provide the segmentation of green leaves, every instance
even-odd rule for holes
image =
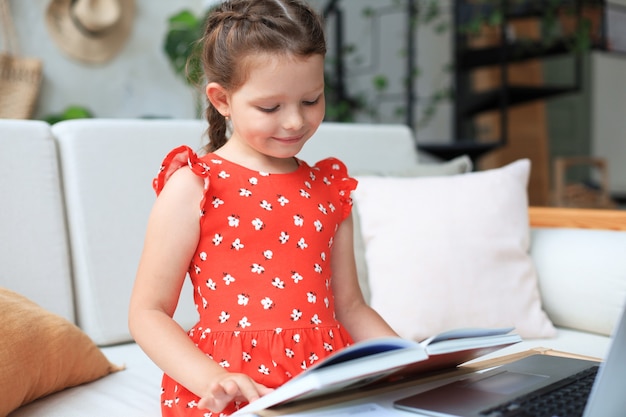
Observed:
[[[194,86],[200,83],[203,74],[199,55],[200,51],[200,46],[198,41],[203,35],[203,29],[204,19],[198,17],[188,10],[184,10],[168,18],[168,28],[164,44],[164,50],[170,61],[176,73],[188,84]]]
[[[68,106],[62,113],[47,115],[43,120],[51,124],[66,120],[74,119],[91,118],[93,117],[92,113],[87,109],[81,106],[73,105],[75,106]]]

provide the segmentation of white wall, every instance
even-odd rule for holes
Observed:
[[[609,180],[611,191],[626,195],[626,84],[625,80],[626,72],[626,55],[621,55],[608,53],[594,52],[592,59],[592,78],[592,151],[594,156],[605,158],[608,162]]]
[[[70,105],[81,105],[91,110],[96,117],[111,118],[157,116],[161,117],[188,118],[195,117],[193,94],[183,81],[176,77],[162,49],[166,28],[167,17],[185,8],[198,12],[202,10],[205,2],[200,0],[155,1],[151,0],[136,0],[136,15],[131,36],[120,53],[110,61],[101,65],[92,65],[79,62],[64,55],[49,37],[45,21],[45,11],[50,0],[11,0],[11,5],[22,54],[43,59],[44,77],[35,117],[39,118],[54,113],[59,113]]]

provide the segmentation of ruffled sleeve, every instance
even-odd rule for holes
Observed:
[[[331,181],[333,186],[337,189],[342,208],[342,219],[347,218],[351,211],[353,203],[351,196],[351,192],[356,189],[358,182],[356,179],[349,176],[346,165],[343,162],[336,158],[331,157],[320,161],[314,166],[322,171]]]
[[[157,194],[160,194],[167,181],[175,171],[184,166],[188,166],[194,173],[200,177],[204,178],[205,190],[208,186],[209,172],[211,168],[190,148],[184,145],[170,151],[163,161],[157,175],[153,180],[153,188]]]

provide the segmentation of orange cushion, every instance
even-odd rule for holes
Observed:
[[[19,407],[36,399],[63,389],[98,379],[122,368],[110,363],[92,340],[75,325],[62,317],[47,311],[25,297],[4,288],[0,288],[0,391],[3,399],[0,403],[0,416],[4,416]]]

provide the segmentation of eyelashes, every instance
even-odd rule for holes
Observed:
[[[279,105],[269,108],[258,106],[257,107],[258,110],[265,113],[272,113],[276,111],[280,108],[280,105]],[[321,95],[314,100],[310,101],[304,101],[301,103],[305,106],[313,106],[319,103],[320,101]]]

